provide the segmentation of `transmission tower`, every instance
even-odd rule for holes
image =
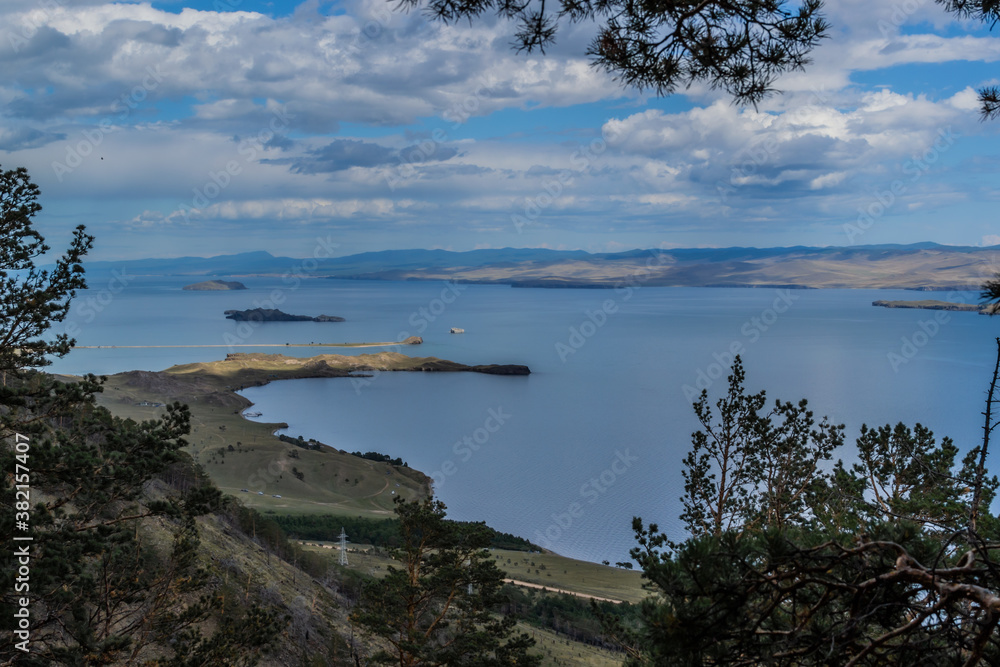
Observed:
[[[348,565],[347,552],[346,550],[347,536],[343,527],[339,536],[340,544],[340,551],[339,564],[343,566]]]

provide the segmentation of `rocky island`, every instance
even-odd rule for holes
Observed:
[[[256,308],[245,310],[225,310],[225,318],[237,321],[268,322],[306,321],[319,322],[342,322],[346,320],[341,317],[325,315],[320,315],[315,317],[289,314],[277,309],[273,309]]]
[[[243,290],[248,289],[245,285],[237,281],[210,280],[184,286],[182,289],[189,291],[220,291]]]

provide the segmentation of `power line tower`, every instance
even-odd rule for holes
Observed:
[[[347,536],[343,527],[339,536],[340,543],[340,551],[339,564],[343,566],[348,566],[347,552],[346,550]]]

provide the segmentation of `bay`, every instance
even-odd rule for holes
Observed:
[[[983,404],[1000,326],[997,320],[972,313],[874,308],[872,300],[925,298],[910,292],[887,290],[801,290],[716,288],[516,289],[504,286],[321,280],[284,281],[279,278],[238,278],[251,289],[235,292],[181,292],[191,278],[132,277],[123,290],[98,280],[75,301],[67,323],[81,345],[141,345],[380,341],[420,334],[425,344],[401,352],[462,362],[527,364],[533,371],[527,378],[472,374],[380,373],[369,380],[323,379],[280,382],[244,391],[263,420],[289,422],[288,434],[310,436],[344,450],[373,450],[397,456],[436,478],[436,491],[454,519],[483,520],[500,530],[516,533],[565,555],[591,560],[624,561],[633,542],[630,519],[637,514],[679,537],[680,463],[696,427],[691,398],[701,387],[718,397],[734,350],[743,354],[750,390],[766,389],[770,400],[808,398],[813,411],[845,425],[851,443],[863,424],[922,423],[940,435],[950,435],[963,451],[980,443]],[[174,364],[224,358],[226,348],[74,349],[53,371],[109,373],[134,369],[160,370]],[[222,317],[223,310],[273,306],[294,314],[343,316],[344,323],[271,323],[247,328]],[[232,349],[312,356],[316,348],[241,347]],[[359,355],[373,349],[320,350]],[[948,296],[974,302],[975,292]],[[450,327],[464,327],[466,334],[448,334]]]

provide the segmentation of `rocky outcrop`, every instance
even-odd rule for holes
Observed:
[[[470,367],[469,371],[495,375],[530,375],[530,368],[524,365],[503,364],[501,365],[479,365]]]

